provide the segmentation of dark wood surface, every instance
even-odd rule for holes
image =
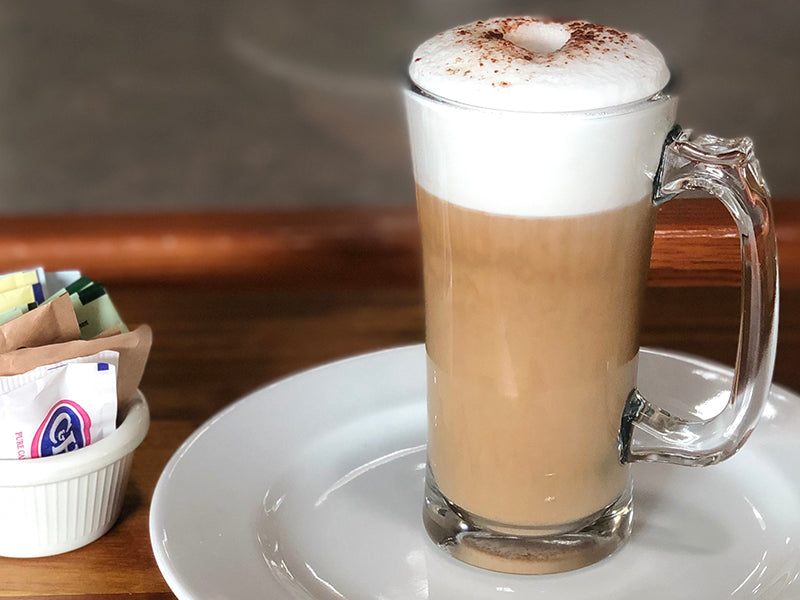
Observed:
[[[335,287],[418,286],[420,281],[418,230],[413,206],[398,208],[345,208],[283,211],[167,213],[5,217],[0,243],[0,272],[42,263],[51,269],[80,267],[103,282],[180,282],[202,284],[212,281],[231,281],[306,288]],[[729,215],[716,199],[675,199],[659,209],[649,284],[657,286],[736,285],[739,280],[739,253],[737,232]],[[794,201],[775,202],[775,214],[781,254],[791,258],[782,263],[782,282],[800,286],[800,214]]]
[[[275,379],[322,362],[386,347],[423,341],[424,315],[417,271],[415,228],[406,211],[336,211],[323,218],[320,212],[230,217],[228,221],[193,215],[154,219],[150,217],[112,218],[85,245],[78,237],[65,246],[61,235],[37,235],[32,221],[29,229],[8,227],[0,238],[0,254],[9,266],[41,261],[50,266],[81,266],[87,274],[105,281],[122,315],[130,324],[148,322],[153,328],[155,341],[142,386],[151,406],[152,422],[149,434],[135,456],[130,484],[120,520],[106,536],[84,548],[59,556],[35,559],[0,559],[0,597],[173,599],[155,564],[148,534],[149,503],[161,470],[182,441],[203,421],[244,394]],[[704,227],[678,217],[670,227],[674,237],[657,237],[653,260],[663,270],[653,278],[647,296],[642,344],[680,350],[732,364],[738,330],[738,252],[730,226],[711,208]],[[800,295],[796,227],[799,221],[793,207],[780,203],[775,212],[788,217],[779,228],[784,275],[775,381],[800,390],[800,320],[796,309]],[[206,242],[227,256],[205,269],[188,259],[180,269],[148,249],[154,274],[136,262],[148,240],[166,244],[170,235],[194,237],[197,256],[210,256]],[[236,278],[222,268],[235,256],[249,261]],[[231,249],[249,235],[254,256]],[[271,247],[268,240],[293,240],[293,249]],[[225,228],[232,237],[227,243],[213,236]],[[124,237],[115,248],[105,248],[117,235]],[[706,273],[691,277],[688,264]],[[111,255],[123,266],[115,272]],[[136,230],[147,238],[136,243]],[[671,247],[677,253],[671,260],[666,253]],[[100,253],[89,261],[91,247]],[[29,234],[33,250],[24,241]]]

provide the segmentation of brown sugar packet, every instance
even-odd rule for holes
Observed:
[[[0,354],[20,349],[41,346],[80,339],[80,329],[69,296],[65,295],[51,302],[33,309],[24,314],[9,321],[0,326]]]
[[[115,325],[100,332],[95,338],[95,339],[99,338],[108,337],[122,333],[122,331],[119,325]]]
[[[117,372],[117,397],[120,402],[125,402],[132,397],[140,383],[152,342],[152,332],[149,326],[141,325],[132,331],[90,340],[77,340],[37,347],[24,348],[0,354],[0,375],[14,375],[26,372],[43,365],[58,363],[68,359],[92,355],[103,350],[111,350],[119,352],[119,362]]]

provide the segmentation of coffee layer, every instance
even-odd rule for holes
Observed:
[[[640,305],[648,266],[654,215],[649,199],[596,215],[553,219],[519,218],[490,215],[445,202],[418,187],[418,207],[423,244],[428,362],[429,462],[440,489],[452,502],[481,517],[507,524],[544,527],[577,521],[611,504],[625,488],[628,472],[619,462],[617,437],[624,402],[635,384]]]
[[[640,36],[583,21],[556,22],[529,17],[512,17],[478,21],[443,32],[420,45],[414,53],[409,71],[412,80],[421,88],[432,94],[454,101],[495,109],[533,111],[569,111],[595,109],[623,104],[649,97],[661,90],[669,80],[669,72],[663,57],[656,47]]]

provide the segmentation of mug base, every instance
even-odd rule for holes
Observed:
[[[423,509],[423,524],[432,541],[455,558],[471,565],[498,572],[518,574],[551,574],[574,570],[596,563],[610,555],[623,545],[630,535],[633,512],[631,483],[616,501],[604,509],[568,527],[550,531],[537,527],[513,527],[487,521],[451,503],[439,490],[429,471],[425,484],[425,501]]]

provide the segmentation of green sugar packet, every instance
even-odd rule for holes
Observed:
[[[0,325],[4,324],[28,312],[37,306],[35,302],[24,305],[19,305],[4,311],[0,312]]]
[[[121,333],[130,331],[120,317],[110,298],[101,284],[93,281],[88,276],[79,276],[77,279],[66,285],[49,297],[45,302],[48,303],[63,295],[69,295],[80,329],[80,335],[83,340],[93,339],[105,331],[117,327]],[[79,275],[79,272],[65,272],[53,274],[56,275],[74,273]]]
[[[93,339],[110,328],[118,327],[121,333],[130,331],[120,317],[112,301],[101,284],[92,281],[88,285],[78,284],[79,280],[65,289],[68,293],[80,285],[84,285],[77,291],[70,293],[70,297],[80,329],[81,338],[85,340]]]

